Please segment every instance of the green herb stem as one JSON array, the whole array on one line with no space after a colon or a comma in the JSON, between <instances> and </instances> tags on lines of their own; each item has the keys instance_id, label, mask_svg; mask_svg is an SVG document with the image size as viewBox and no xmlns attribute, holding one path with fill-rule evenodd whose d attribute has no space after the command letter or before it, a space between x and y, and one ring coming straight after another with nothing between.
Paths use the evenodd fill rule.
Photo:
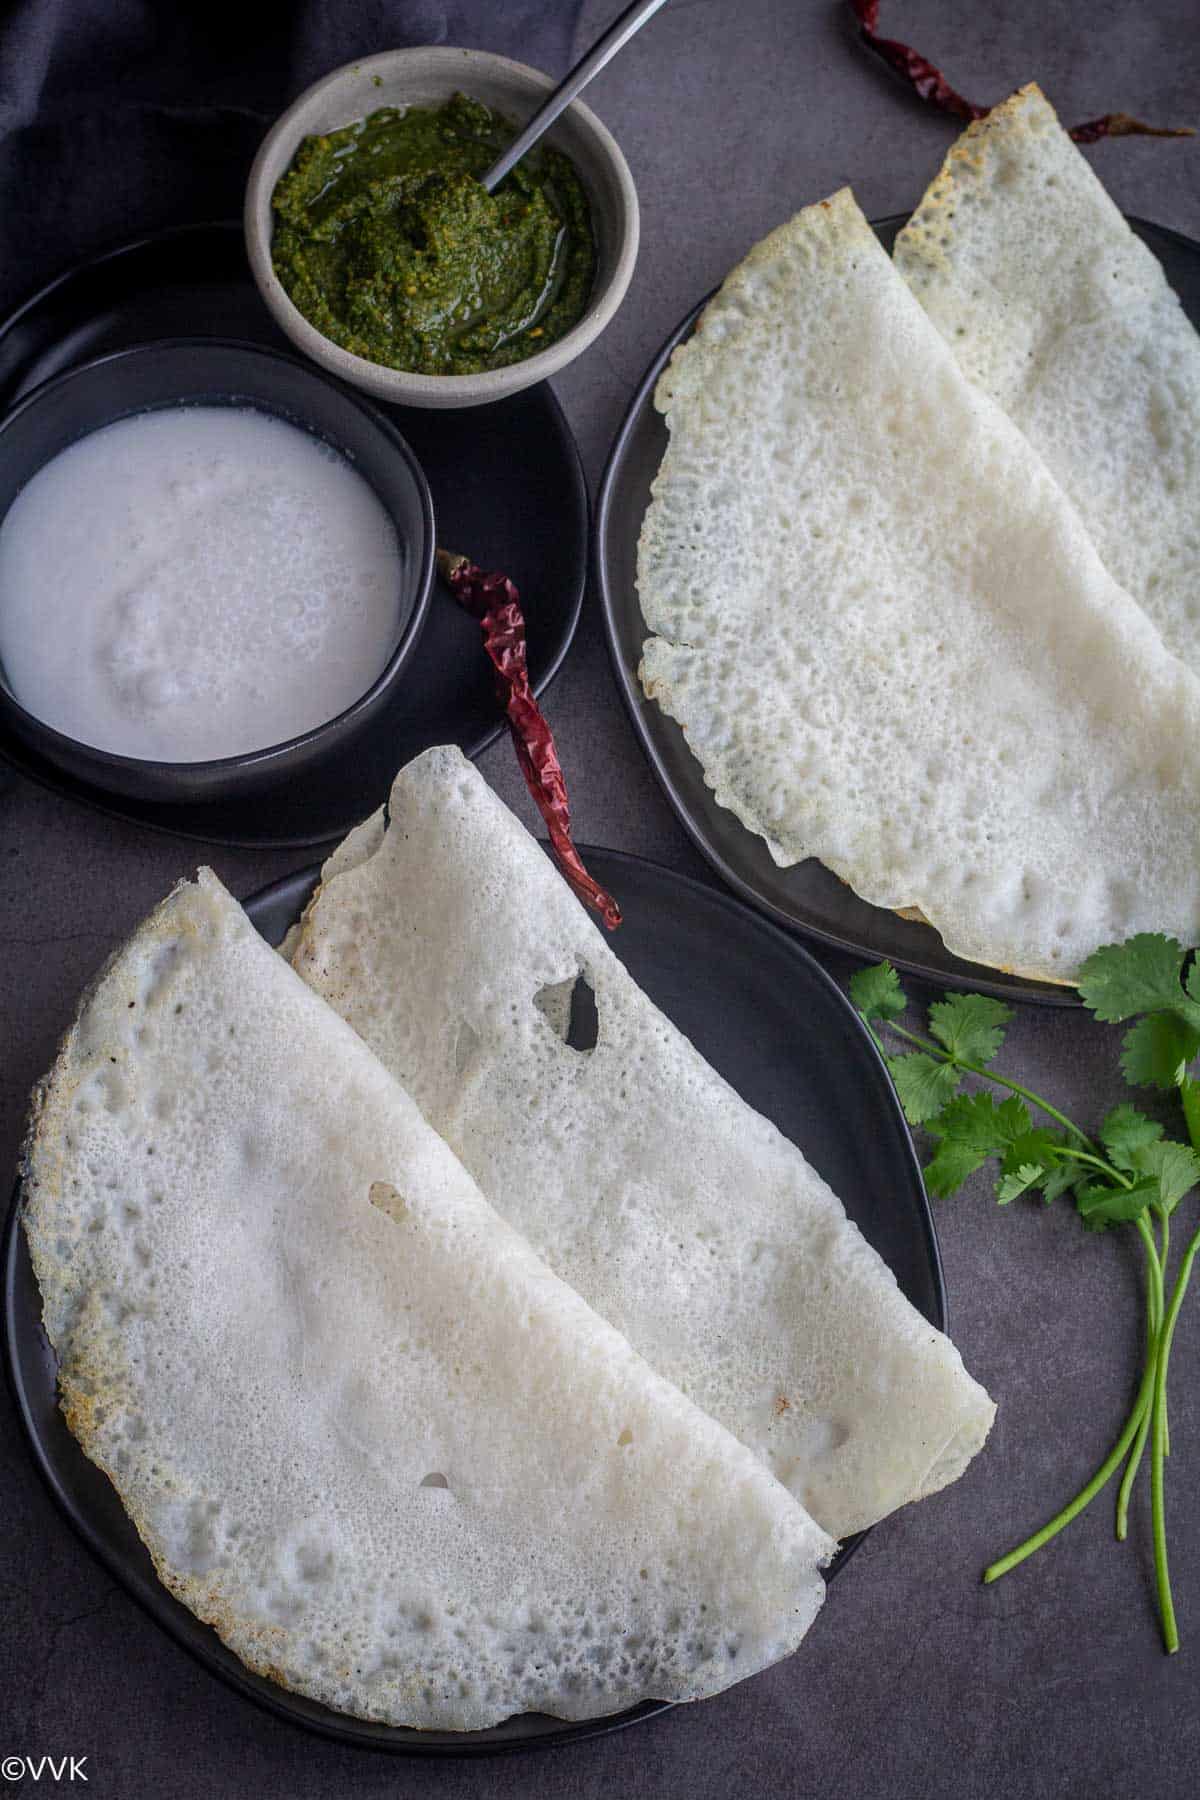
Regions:
<instances>
[{"instance_id":1,"label":"green herb stem","mask_svg":"<svg viewBox=\"0 0 1200 1800\"><path fill-rule=\"evenodd\" d=\"M1143 1373L1143 1387L1146 1372L1155 1370L1157 1366L1163 1297L1163 1277L1164 1261L1156 1251L1152 1235L1147 1227L1142 1233L1145 1250L1146 1294L1146 1346ZM1119 1541L1126 1540L1128 1527L1128 1508L1134 1482L1145 1448L1151 1425L1152 1405L1149 1400L1142 1406L1138 1425L1118 1492L1115 1533Z\"/></svg>"},{"instance_id":2,"label":"green herb stem","mask_svg":"<svg viewBox=\"0 0 1200 1800\"><path fill-rule=\"evenodd\" d=\"M1057 1535L1081 1513L1104 1487L1120 1465L1138 1432L1142 1416L1151 1405L1154 1391L1156 1367L1160 1365L1157 1360L1147 1361L1133 1406L1120 1436L1104 1462L1085 1486L1044 1526L1011 1551L986 1568L983 1575L984 1582L990 1584L1015 1568Z\"/></svg>"},{"instance_id":3,"label":"green herb stem","mask_svg":"<svg viewBox=\"0 0 1200 1800\"><path fill-rule=\"evenodd\" d=\"M1176 1323L1197 1253L1200 1249L1200 1230L1189 1243L1182 1259L1160 1333L1154 1389L1154 1413L1151 1442L1152 1512L1156 1581L1165 1650L1170 1654L1178 1650L1179 1638L1171 1591L1167 1558L1163 1469L1167 1378L1170 1355Z\"/></svg>"},{"instance_id":4,"label":"green herb stem","mask_svg":"<svg viewBox=\"0 0 1200 1800\"><path fill-rule=\"evenodd\" d=\"M1134 1481L1143 1456L1151 1422L1152 1403L1142 1403L1140 1409L1136 1433L1125 1468L1118 1494L1115 1534L1118 1541L1126 1541L1128 1530L1128 1507ZM1157 1337L1155 1347L1150 1354L1145 1367L1152 1372L1156 1366Z\"/></svg>"},{"instance_id":5,"label":"green herb stem","mask_svg":"<svg viewBox=\"0 0 1200 1800\"><path fill-rule=\"evenodd\" d=\"M1138 1216L1134 1222L1142 1239L1147 1258L1150 1260L1152 1271L1157 1270L1157 1278L1155 1302L1160 1314L1163 1300L1162 1279L1162 1267L1153 1233L1144 1213Z\"/></svg>"},{"instance_id":6,"label":"green herb stem","mask_svg":"<svg viewBox=\"0 0 1200 1800\"><path fill-rule=\"evenodd\" d=\"M1018 1083L976 1063L953 1056L933 1040L922 1037L889 1020L888 1028L915 1047L962 1070L992 1082L1028 1101L1057 1122L1090 1148L1092 1141L1072 1120L1040 1096ZM1197 1128L1200 1129L1200 1092L1197 1098Z\"/></svg>"},{"instance_id":7,"label":"green herb stem","mask_svg":"<svg viewBox=\"0 0 1200 1800\"><path fill-rule=\"evenodd\" d=\"M1127 1189L1134 1187L1133 1179L1127 1177L1106 1161L1090 1153L1067 1147L1057 1150L1057 1154L1075 1161L1088 1164L1098 1169L1111 1181Z\"/></svg>"},{"instance_id":8,"label":"green herb stem","mask_svg":"<svg viewBox=\"0 0 1200 1800\"><path fill-rule=\"evenodd\" d=\"M1168 1209L1161 1206L1158 1210L1160 1221L1159 1263L1165 1281L1168 1264L1170 1241L1170 1215ZM1170 1440L1169 1413L1164 1401L1163 1425L1164 1429L1164 1455L1170 1457Z\"/></svg>"},{"instance_id":9,"label":"green herb stem","mask_svg":"<svg viewBox=\"0 0 1200 1800\"><path fill-rule=\"evenodd\" d=\"M910 1031L893 1020L887 1020L887 1029L911 1044L943 1061L951 1061L950 1055L943 1047L932 1040Z\"/></svg>"}]
</instances>

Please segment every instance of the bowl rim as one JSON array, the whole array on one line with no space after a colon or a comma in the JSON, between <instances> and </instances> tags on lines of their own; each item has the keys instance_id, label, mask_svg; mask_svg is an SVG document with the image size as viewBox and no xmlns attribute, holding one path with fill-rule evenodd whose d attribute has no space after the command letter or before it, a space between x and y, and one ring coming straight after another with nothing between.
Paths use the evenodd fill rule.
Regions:
<instances>
[{"instance_id":1,"label":"bowl rim","mask_svg":"<svg viewBox=\"0 0 1200 1800\"><path fill-rule=\"evenodd\" d=\"M284 757L365 712L395 682L410 659L426 619L432 595L436 548L436 529L430 488L422 467L402 433L365 395L318 365L305 362L288 351L233 337L194 337L177 335L153 339L99 354L41 382L20 399L0 420L0 453L8 431L50 395L105 366L154 352L190 350L238 351L298 370L303 376L340 391L403 461L413 478L420 506L424 540L418 564L414 602L408 619L385 664L366 690L341 711L289 739L225 757L190 761L166 761L109 751L67 734L26 709L5 680L0 678L0 706L29 724L34 735L73 754L83 749L99 768L110 768L134 775L143 771L167 772L182 781L190 777L234 775ZM114 424L157 406L116 414L109 423ZM25 479L23 487L47 464L43 463ZM188 404L186 396L163 406Z\"/></svg>"},{"instance_id":2,"label":"bowl rim","mask_svg":"<svg viewBox=\"0 0 1200 1800\"><path fill-rule=\"evenodd\" d=\"M612 272L602 288L594 286L585 312L572 328L546 348L503 368L464 375L432 375L396 369L346 350L320 331L297 307L274 271L270 250L273 233L271 201L278 176L268 189L265 167L284 142L292 154L307 134L302 120L320 98L343 83L402 67L407 62L460 61L467 90L472 68L527 79L547 95L559 84L553 76L494 52L448 45L406 46L346 62L312 83L276 118L259 145L246 182L243 221L248 262L264 302L294 345L351 384L365 383L376 398L383 398L385 386L398 403L419 404L424 400L448 406L477 404L501 398L558 372L583 352L608 325L625 297L636 263L640 237L640 205L629 164L611 132L582 100L572 100L561 116L582 126L613 173L620 198L618 239Z\"/></svg>"}]
</instances>

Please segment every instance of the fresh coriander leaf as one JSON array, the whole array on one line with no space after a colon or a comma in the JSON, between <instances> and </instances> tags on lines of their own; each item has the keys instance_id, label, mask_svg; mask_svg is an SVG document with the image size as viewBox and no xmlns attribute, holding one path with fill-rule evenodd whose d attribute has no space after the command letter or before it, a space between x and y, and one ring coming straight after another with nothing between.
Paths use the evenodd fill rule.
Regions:
<instances>
[{"instance_id":1,"label":"fresh coriander leaf","mask_svg":"<svg viewBox=\"0 0 1200 1800\"><path fill-rule=\"evenodd\" d=\"M1185 1122L1188 1140L1194 1145L1200 1144L1200 1082L1190 1075L1185 1075L1179 1084L1177 1091Z\"/></svg>"},{"instance_id":2,"label":"fresh coriander leaf","mask_svg":"<svg viewBox=\"0 0 1200 1800\"><path fill-rule=\"evenodd\" d=\"M1099 1136L1111 1162L1122 1171L1131 1172L1138 1166L1135 1160L1138 1152L1155 1143L1163 1137L1163 1126L1126 1102L1118 1106L1109 1113L1100 1127Z\"/></svg>"},{"instance_id":3,"label":"fresh coriander leaf","mask_svg":"<svg viewBox=\"0 0 1200 1800\"><path fill-rule=\"evenodd\" d=\"M1136 1152L1134 1165L1138 1173L1154 1178L1157 1183L1156 1202L1170 1214L1180 1201L1200 1180L1200 1158L1188 1145L1172 1140L1147 1144Z\"/></svg>"},{"instance_id":4,"label":"fresh coriander leaf","mask_svg":"<svg viewBox=\"0 0 1200 1800\"><path fill-rule=\"evenodd\" d=\"M1036 1126L1014 1138L1003 1153L1001 1164L1001 1178L996 1187L997 1199L1004 1204L1033 1188L1041 1188L1047 1200L1052 1199L1079 1180L1079 1166L1062 1158L1068 1146L1066 1134Z\"/></svg>"},{"instance_id":5,"label":"fresh coriander leaf","mask_svg":"<svg viewBox=\"0 0 1200 1800\"><path fill-rule=\"evenodd\" d=\"M1075 1185L1079 1181L1078 1166L1068 1161L1064 1161L1047 1172L1046 1177L1041 1186L1042 1197L1048 1205Z\"/></svg>"},{"instance_id":6,"label":"fresh coriander leaf","mask_svg":"<svg viewBox=\"0 0 1200 1800\"><path fill-rule=\"evenodd\" d=\"M928 1129L936 1137L955 1141L981 1151L985 1155L1001 1152L1032 1131L1030 1115L1022 1101L1013 1096L998 1105L989 1092L963 1095L949 1101L938 1116L931 1120Z\"/></svg>"},{"instance_id":7,"label":"fresh coriander leaf","mask_svg":"<svg viewBox=\"0 0 1200 1800\"><path fill-rule=\"evenodd\" d=\"M937 1198L949 1198L965 1180L988 1160L990 1152L951 1138L941 1141L924 1171L926 1184L930 1192Z\"/></svg>"},{"instance_id":8,"label":"fresh coriander leaf","mask_svg":"<svg viewBox=\"0 0 1200 1800\"><path fill-rule=\"evenodd\" d=\"M1200 958L1194 957L1188 969L1185 981L1185 988L1191 999L1200 1003Z\"/></svg>"},{"instance_id":9,"label":"fresh coriander leaf","mask_svg":"<svg viewBox=\"0 0 1200 1800\"><path fill-rule=\"evenodd\" d=\"M1039 1163L1022 1163L1013 1171L1003 1174L997 1183L995 1189L997 1201L1001 1204L1007 1204L1039 1183L1044 1176L1050 1172L1045 1166Z\"/></svg>"},{"instance_id":10,"label":"fresh coriander leaf","mask_svg":"<svg viewBox=\"0 0 1200 1800\"><path fill-rule=\"evenodd\" d=\"M985 1093L952 1097L939 1113L928 1121L927 1129L940 1143L925 1171L927 1186L938 1197L947 1197L992 1155L1001 1154L1032 1131L1029 1114L1023 1103L1013 1097L997 1106L991 1094Z\"/></svg>"},{"instance_id":11,"label":"fresh coriander leaf","mask_svg":"<svg viewBox=\"0 0 1200 1800\"><path fill-rule=\"evenodd\" d=\"M887 1021L900 1017L906 1009L907 1001L894 968L887 961L856 971L849 982L849 992L852 1003L867 1022L878 1020Z\"/></svg>"},{"instance_id":12,"label":"fresh coriander leaf","mask_svg":"<svg viewBox=\"0 0 1200 1800\"><path fill-rule=\"evenodd\" d=\"M1106 1229L1110 1225L1135 1220L1158 1195L1159 1187L1157 1180L1147 1179L1128 1189L1097 1181L1082 1184L1076 1191L1076 1204L1088 1227L1094 1230Z\"/></svg>"},{"instance_id":13,"label":"fresh coriander leaf","mask_svg":"<svg viewBox=\"0 0 1200 1800\"><path fill-rule=\"evenodd\" d=\"M1119 944L1103 946L1086 959L1079 973L1078 988L1085 1005L1103 1022L1120 1022L1137 1014L1174 1010L1191 1022L1200 1024L1200 1003L1183 993L1181 976L1185 953L1178 941L1160 934L1140 933Z\"/></svg>"},{"instance_id":14,"label":"fresh coriander leaf","mask_svg":"<svg viewBox=\"0 0 1200 1800\"><path fill-rule=\"evenodd\" d=\"M1130 1085L1170 1089L1179 1085L1189 1064L1200 1051L1200 1031L1187 1024L1174 1013L1160 1012L1140 1019L1125 1036L1120 1061L1125 1078Z\"/></svg>"},{"instance_id":15,"label":"fresh coriander leaf","mask_svg":"<svg viewBox=\"0 0 1200 1800\"><path fill-rule=\"evenodd\" d=\"M985 1065L996 1056L1003 1042L1005 1024L1012 1016L1010 1008L999 1001L977 994L955 994L929 1006L929 1018L932 1034L955 1059Z\"/></svg>"},{"instance_id":16,"label":"fresh coriander leaf","mask_svg":"<svg viewBox=\"0 0 1200 1800\"><path fill-rule=\"evenodd\" d=\"M1012 1140L1005 1151L1002 1167L1002 1173L1011 1173L1024 1164L1039 1163L1047 1173L1056 1165L1060 1153L1067 1147L1065 1134L1038 1127L1021 1134ZM1071 1180L1077 1179L1078 1169L1072 1172Z\"/></svg>"},{"instance_id":17,"label":"fresh coriander leaf","mask_svg":"<svg viewBox=\"0 0 1200 1800\"><path fill-rule=\"evenodd\" d=\"M885 1059L909 1124L920 1125L938 1114L955 1093L961 1079L960 1073L952 1064L939 1062L922 1051L889 1057Z\"/></svg>"}]
</instances>

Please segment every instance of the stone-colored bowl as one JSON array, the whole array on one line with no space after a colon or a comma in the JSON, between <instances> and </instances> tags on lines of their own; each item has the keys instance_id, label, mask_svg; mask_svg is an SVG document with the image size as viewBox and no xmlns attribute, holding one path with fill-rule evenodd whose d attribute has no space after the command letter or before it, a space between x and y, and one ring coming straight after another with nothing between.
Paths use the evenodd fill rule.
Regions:
<instances>
[{"instance_id":1,"label":"stone-colored bowl","mask_svg":"<svg viewBox=\"0 0 1200 1800\"><path fill-rule=\"evenodd\" d=\"M275 273L271 262L272 194L303 138L339 128L381 107L437 106L460 90L523 126L556 84L547 75L498 55L446 46L388 51L337 69L303 93L271 128L258 151L248 182L244 213L246 243L252 274L273 317L295 346L327 370L379 400L399 405L439 408L470 406L497 400L555 374L581 353L609 323L626 291L635 265L639 235L639 208L632 176L615 140L588 107L575 100L549 130L545 140L571 158L589 199L597 250L596 276L587 310L574 328L544 350L508 367L473 375L428 375L391 369L346 351L319 332L293 304Z\"/></svg>"}]
</instances>

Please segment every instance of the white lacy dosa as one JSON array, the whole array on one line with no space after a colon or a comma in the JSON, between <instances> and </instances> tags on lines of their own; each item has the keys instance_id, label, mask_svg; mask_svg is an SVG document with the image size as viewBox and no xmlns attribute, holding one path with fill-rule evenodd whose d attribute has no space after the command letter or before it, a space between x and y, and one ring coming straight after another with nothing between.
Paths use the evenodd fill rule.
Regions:
<instances>
[{"instance_id":1,"label":"white lacy dosa","mask_svg":"<svg viewBox=\"0 0 1200 1800\"><path fill-rule=\"evenodd\" d=\"M271 951L209 872L165 901L100 977L39 1094L28 1152L26 1224L71 1429L114 1482L169 1588L256 1670L334 1707L391 1723L471 1729L531 1708L577 1719L613 1712L646 1697L692 1699L714 1692L793 1651L819 1608L831 1541L753 1455L650 1368L497 1217L459 1162L358 1037Z\"/></svg>"},{"instance_id":2,"label":"white lacy dosa","mask_svg":"<svg viewBox=\"0 0 1200 1800\"><path fill-rule=\"evenodd\" d=\"M1146 611L1171 651L1200 673L1200 340L1152 251L1136 236L1037 87L1030 85L972 125L955 145L895 247L895 261L967 374L994 398L1019 427L1074 502L1108 569Z\"/></svg>"},{"instance_id":3,"label":"white lacy dosa","mask_svg":"<svg viewBox=\"0 0 1200 1800\"><path fill-rule=\"evenodd\" d=\"M1068 980L1095 947L1149 929L1200 939L1200 680L1165 648L1146 614L1105 568L1084 524L1036 451L991 397L970 382L845 189L774 232L732 273L662 377L655 397L671 435L642 530L638 583L647 626L642 685L681 726L718 800L763 837L782 866L814 855L876 905L919 909L958 956L1033 976Z\"/></svg>"},{"instance_id":4,"label":"white lacy dosa","mask_svg":"<svg viewBox=\"0 0 1200 1800\"><path fill-rule=\"evenodd\" d=\"M995 1409L948 1339L924 1320L800 1151L738 1096L638 987L535 841L456 749L433 749L400 771L389 799L389 827L378 814L333 855L292 952L296 968L358 1030L464 1162L499 1212L658 1370L751 1447L834 1537L842 1537L956 1478L984 1442ZM599 1036L590 1050L566 1042L570 992L581 972L593 992Z\"/></svg>"}]
</instances>

